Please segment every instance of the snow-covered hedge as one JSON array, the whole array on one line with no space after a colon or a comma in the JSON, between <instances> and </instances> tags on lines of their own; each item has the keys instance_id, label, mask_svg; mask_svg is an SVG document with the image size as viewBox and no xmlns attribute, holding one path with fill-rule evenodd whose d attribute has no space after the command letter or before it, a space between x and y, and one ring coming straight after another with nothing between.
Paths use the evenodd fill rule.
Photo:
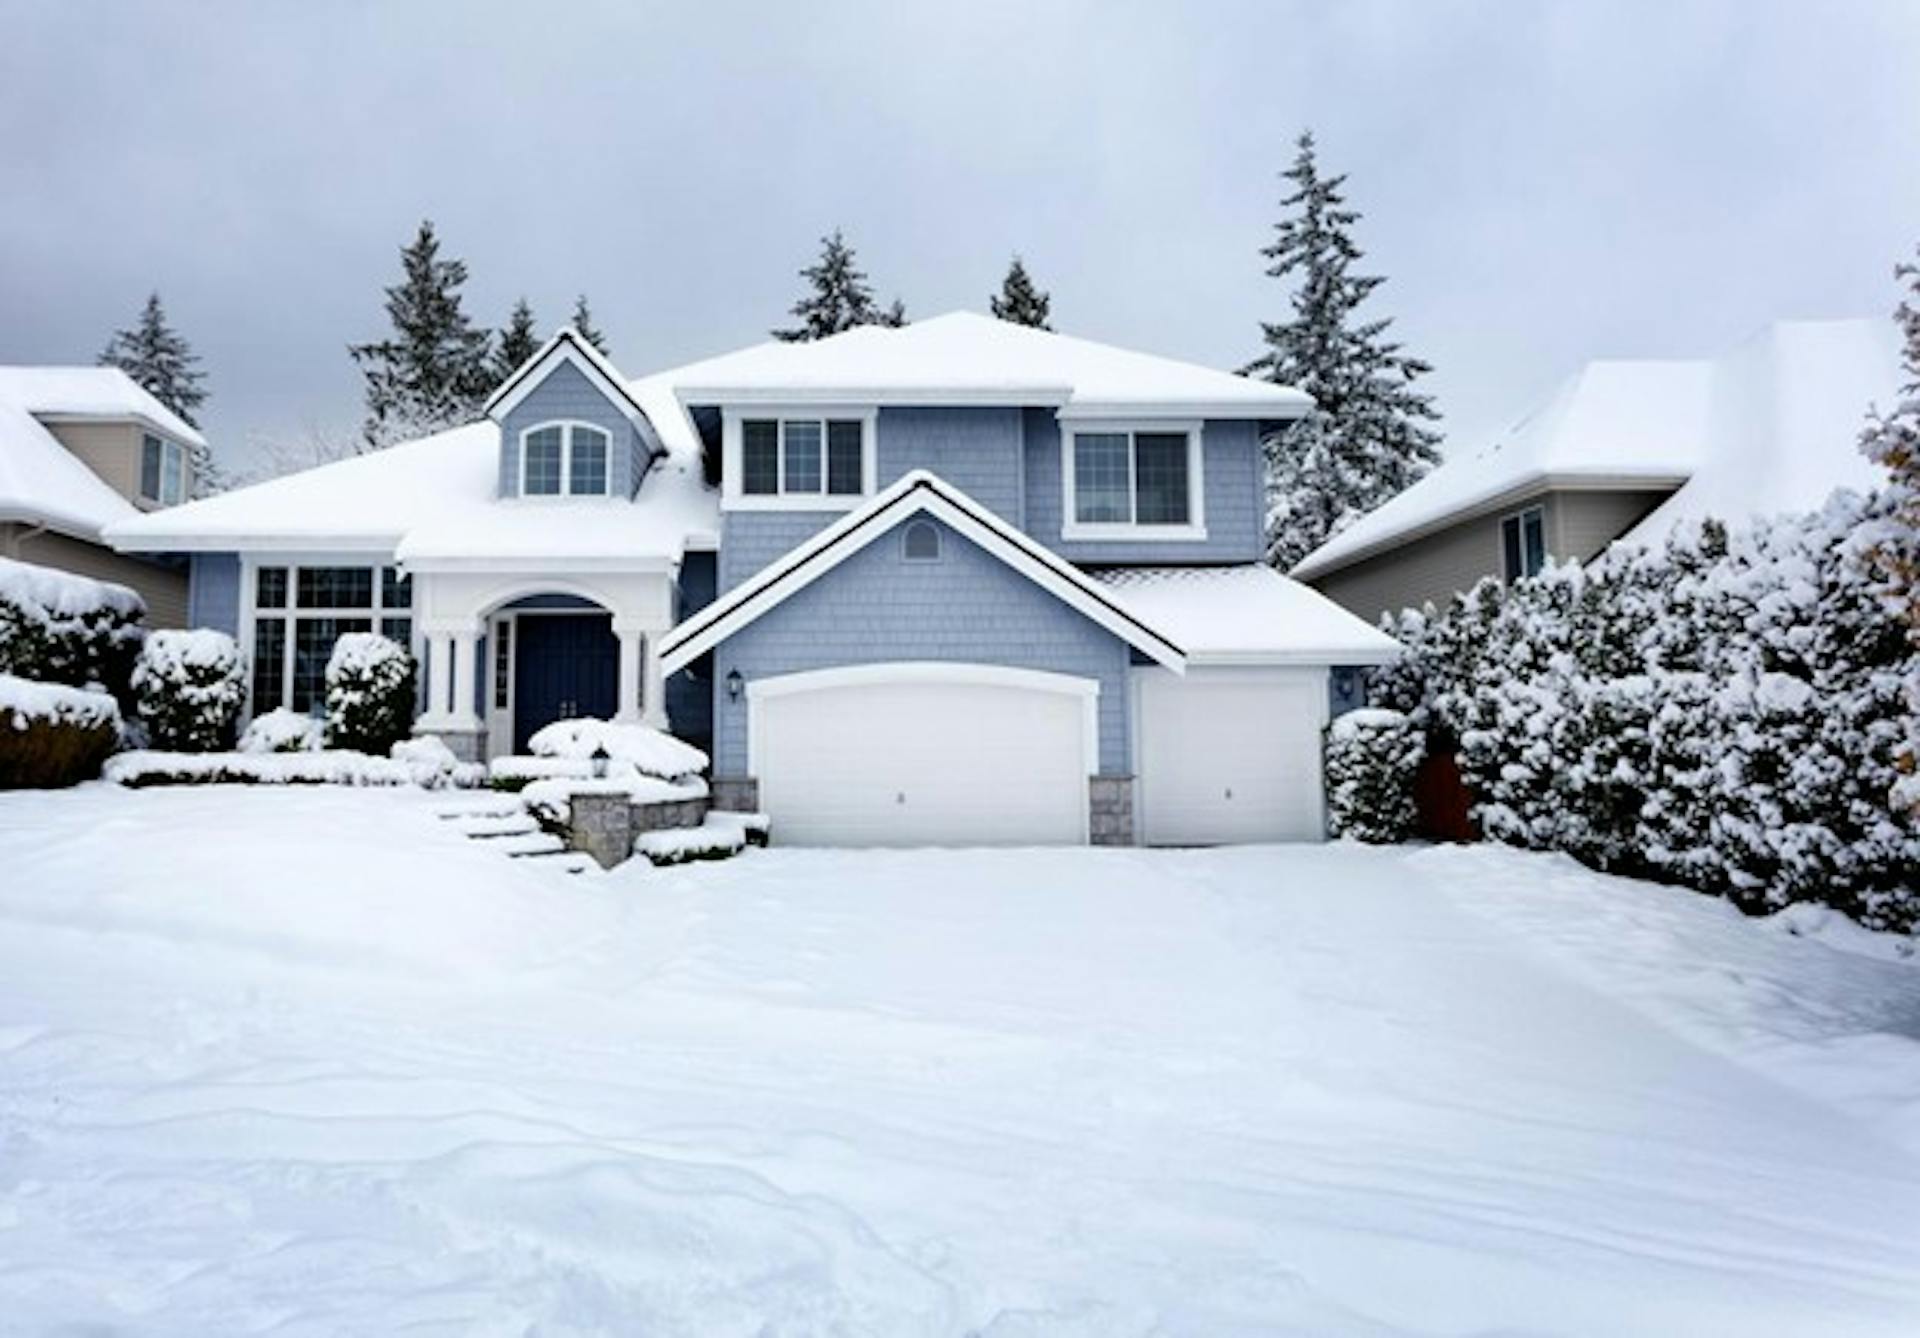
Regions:
<instances>
[{"instance_id":1,"label":"snow-covered hedge","mask_svg":"<svg viewBox=\"0 0 1920 1338\"><path fill-rule=\"evenodd\" d=\"M132 665L145 633L139 623L146 613L143 601L130 589L38 565L0 558L0 672L36 681L80 687L99 684L118 697L126 696Z\"/></svg>"},{"instance_id":2,"label":"snow-covered hedge","mask_svg":"<svg viewBox=\"0 0 1920 1338\"><path fill-rule=\"evenodd\" d=\"M657 866L672 865L698 860L724 859L752 845L765 846L770 825L766 815L714 810L699 827L662 829L640 833L635 839L634 852Z\"/></svg>"},{"instance_id":3,"label":"snow-covered hedge","mask_svg":"<svg viewBox=\"0 0 1920 1338\"><path fill-rule=\"evenodd\" d=\"M640 774L671 780L703 772L709 763L706 753L664 732L642 724L617 724L590 718L556 721L533 734L528 745L535 757L590 760L596 749L604 749L611 760L630 763Z\"/></svg>"},{"instance_id":4,"label":"snow-covered hedge","mask_svg":"<svg viewBox=\"0 0 1920 1338\"><path fill-rule=\"evenodd\" d=\"M1920 920L1920 820L1889 803L1899 775L1895 760L1914 723L1901 689L1917 654L1881 600L1859 552L1859 537L1883 521L1885 503L1842 492L1817 513L1777 518L1734 531L1712 521L1681 529L1658 551L1617 546L1587 565L1562 565L1507 587L1485 581L1440 616L1430 608L1383 621L1410 653L1374 680L1374 700L1411 713L1439 747L1455 746L1485 834L1510 844L1565 851L1598 868L1686 883L1762 913L1808 899L1832 904L1872 927L1907 928Z\"/></svg>"},{"instance_id":5,"label":"snow-covered hedge","mask_svg":"<svg viewBox=\"0 0 1920 1338\"><path fill-rule=\"evenodd\" d=\"M240 739L237 750L244 754L317 752L323 745L323 730L321 722L308 715L285 708L277 708L251 719Z\"/></svg>"},{"instance_id":6,"label":"snow-covered hedge","mask_svg":"<svg viewBox=\"0 0 1920 1338\"><path fill-rule=\"evenodd\" d=\"M425 739L396 744L391 757L378 757L354 751L192 753L145 751L126 752L110 758L101 773L106 780L133 788L174 785L217 784L322 784L364 787L416 786L433 789L474 787L484 780L484 769L477 764L459 763L439 740Z\"/></svg>"},{"instance_id":7,"label":"snow-covered hedge","mask_svg":"<svg viewBox=\"0 0 1920 1338\"><path fill-rule=\"evenodd\" d=\"M381 754L410 736L415 694L415 667L411 655L397 643L377 633L347 633L336 638L326 671L327 740L330 747Z\"/></svg>"},{"instance_id":8,"label":"snow-covered hedge","mask_svg":"<svg viewBox=\"0 0 1920 1338\"><path fill-rule=\"evenodd\" d=\"M40 788L70 785L98 774L101 763L117 744L121 716L114 699L106 694L62 685L37 682L0 672L0 788Z\"/></svg>"},{"instance_id":9,"label":"snow-covered hedge","mask_svg":"<svg viewBox=\"0 0 1920 1338\"><path fill-rule=\"evenodd\" d=\"M132 686L137 712L152 748L180 752L212 752L232 747L236 722L246 700L245 669L233 638L220 631L206 629L157 631L148 636L133 669Z\"/></svg>"},{"instance_id":10,"label":"snow-covered hedge","mask_svg":"<svg viewBox=\"0 0 1920 1338\"><path fill-rule=\"evenodd\" d=\"M1393 843L1407 840L1415 831L1417 816L1413 783L1425 750L1424 731L1403 712L1379 708L1351 711L1335 719L1328 728L1325 761L1330 833L1372 843Z\"/></svg>"}]
</instances>

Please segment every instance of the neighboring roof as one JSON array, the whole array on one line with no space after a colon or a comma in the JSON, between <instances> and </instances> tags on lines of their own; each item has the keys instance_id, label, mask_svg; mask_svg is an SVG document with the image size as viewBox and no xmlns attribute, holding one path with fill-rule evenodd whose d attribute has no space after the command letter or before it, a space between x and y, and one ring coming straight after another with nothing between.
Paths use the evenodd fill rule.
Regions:
<instances>
[{"instance_id":1,"label":"neighboring roof","mask_svg":"<svg viewBox=\"0 0 1920 1338\"><path fill-rule=\"evenodd\" d=\"M659 643L663 674L673 674L905 521L923 512L936 518L1149 657L1177 671L1185 670L1185 650L1139 617L1101 584L934 474L915 469L665 634Z\"/></svg>"},{"instance_id":2,"label":"neighboring roof","mask_svg":"<svg viewBox=\"0 0 1920 1338\"><path fill-rule=\"evenodd\" d=\"M703 481L700 439L666 383L654 377L624 384L626 392L653 423L664 448L633 499L498 498L500 427L487 420L115 524L108 536L117 547L139 551L177 551L293 549L386 552L417 568L475 566L510 560L521 570L540 560L577 567L677 560L687 547L712 546L719 536L718 497Z\"/></svg>"},{"instance_id":3,"label":"neighboring roof","mask_svg":"<svg viewBox=\"0 0 1920 1338\"><path fill-rule=\"evenodd\" d=\"M1142 620L1183 647L1192 666L1283 664L1367 665L1390 662L1402 649L1395 640L1314 590L1261 564L1220 567L1107 568L1091 573Z\"/></svg>"},{"instance_id":4,"label":"neighboring roof","mask_svg":"<svg viewBox=\"0 0 1920 1338\"><path fill-rule=\"evenodd\" d=\"M1294 418L1312 404L1305 394L1290 387L959 311L900 327L866 326L814 342L769 342L677 369L672 375L681 401L689 406L752 402L979 404L1056 406L1063 416L1163 412L1222 417Z\"/></svg>"},{"instance_id":5,"label":"neighboring roof","mask_svg":"<svg viewBox=\"0 0 1920 1338\"><path fill-rule=\"evenodd\" d=\"M34 416L38 405L103 404L145 393L118 369L0 367L0 521L16 521L47 528L90 542L98 542L106 525L139 515L137 508L77 457ZM81 394L91 382L97 384L91 399Z\"/></svg>"},{"instance_id":6,"label":"neighboring roof","mask_svg":"<svg viewBox=\"0 0 1920 1338\"><path fill-rule=\"evenodd\" d=\"M37 416L50 419L95 420L136 419L182 442L203 447L207 444L203 436L118 367L82 366L0 366L0 401L10 402Z\"/></svg>"},{"instance_id":7,"label":"neighboring roof","mask_svg":"<svg viewBox=\"0 0 1920 1338\"><path fill-rule=\"evenodd\" d=\"M488 417L499 420L539 384L538 373L552 361L564 360L573 364L623 411L643 424L648 416L613 363L573 327L563 326L517 369L488 397L482 409Z\"/></svg>"},{"instance_id":8,"label":"neighboring roof","mask_svg":"<svg viewBox=\"0 0 1920 1338\"><path fill-rule=\"evenodd\" d=\"M1815 506L1835 487L1869 488L1876 482L1872 465L1858 453L1857 437L1870 401L1889 401L1899 385L1898 333L1885 319L1778 323L1719 359L1593 362L1560 386L1541 407L1521 420L1507 436L1477 451L1450 458L1417 483L1339 533L1293 568L1292 576L1308 580L1550 487L1643 489L1674 493L1626 537L1653 542L1681 517L1714 514L1730 519Z\"/></svg>"}]
</instances>

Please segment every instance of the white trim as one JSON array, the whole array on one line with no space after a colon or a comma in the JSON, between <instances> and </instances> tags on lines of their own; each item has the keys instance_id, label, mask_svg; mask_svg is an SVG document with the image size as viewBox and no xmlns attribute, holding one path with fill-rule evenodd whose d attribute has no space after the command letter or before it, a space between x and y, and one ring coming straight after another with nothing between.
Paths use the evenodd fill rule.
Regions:
<instances>
[{"instance_id":1,"label":"white trim","mask_svg":"<svg viewBox=\"0 0 1920 1338\"><path fill-rule=\"evenodd\" d=\"M869 387L845 385L816 388L791 386L682 384L675 387L676 396L685 408L716 405L751 405L756 411L781 407L809 410L852 403L868 405L1005 407L1053 407L1066 405L1072 396L1071 386L1040 383L1030 387L905 386Z\"/></svg>"},{"instance_id":2,"label":"white trim","mask_svg":"<svg viewBox=\"0 0 1920 1338\"><path fill-rule=\"evenodd\" d=\"M563 327L510 378L511 387L504 395L497 392L484 406L485 414L496 421L503 419L545 382L546 376L535 374L535 368L550 360L563 361L575 367L631 421L637 421L641 416L617 369L569 327Z\"/></svg>"},{"instance_id":3,"label":"white trim","mask_svg":"<svg viewBox=\"0 0 1920 1338\"><path fill-rule=\"evenodd\" d=\"M915 514L926 513L942 521L1080 613L1176 673L1184 671L1186 653L1123 607L1111 594L1066 561L925 470L909 472L862 508L839 519L669 632L660 644L663 673L673 674Z\"/></svg>"},{"instance_id":4,"label":"white trim","mask_svg":"<svg viewBox=\"0 0 1920 1338\"><path fill-rule=\"evenodd\" d=\"M603 498L613 496L613 474L614 436L607 428L585 420L566 418L543 420L518 432L518 454L519 472L517 497L539 500L555 498ZM527 443L531 435L556 427L561 430L561 451L558 492L533 494L527 490ZM597 492L573 492L572 465L576 431L585 429L605 439L605 459L603 463L603 487Z\"/></svg>"},{"instance_id":5,"label":"white trim","mask_svg":"<svg viewBox=\"0 0 1920 1338\"><path fill-rule=\"evenodd\" d=\"M982 663L934 661L891 661L799 672L749 680L746 684L748 775L760 776L760 746L754 726L754 705L760 701L821 691L907 683L984 686L1076 696L1082 699L1082 751L1088 777L1100 775L1099 717L1099 680L1051 672Z\"/></svg>"},{"instance_id":6,"label":"white trim","mask_svg":"<svg viewBox=\"0 0 1920 1338\"><path fill-rule=\"evenodd\" d=\"M1204 509L1204 423L1198 420L1172 420L1143 418L1109 419L1060 416L1060 462L1062 486L1061 541L1189 542L1207 539ZM1075 519L1077 512L1074 443L1076 435L1124 434L1128 437L1129 509L1137 509L1136 436L1141 433L1185 434L1187 445L1188 521L1175 524L1144 524L1133 521L1115 522L1082 522Z\"/></svg>"},{"instance_id":7,"label":"white trim","mask_svg":"<svg viewBox=\"0 0 1920 1338\"><path fill-rule=\"evenodd\" d=\"M722 510L769 511L844 512L858 508L875 493L877 485L877 408L871 404L782 402L755 406L750 410L729 406L722 409ZM786 493L785 488L786 424L789 419L821 423L821 491L816 493ZM747 494L743 492L742 424L748 419L777 421L777 492L773 494ZM862 490L856 494L826 493L829 421L860 421L862 433Z\"/></svg>"},{"instance_id":8,"label":"white trim","mask_svg":"<svg viewBox=\"0 0 1920 1338\"><path fill-rule=\"evenodd\" d=\"M1292 398L1281 400L1250 400L1108 401L1074 399L1059 409L1056 415L1062 422L1084 420L1104 421L1123 417L1140 418L1171 416L1206 419L1282 421L1303 417L1312 407L1312 401L1301 392L1277 386L1279 392Z\"/></svg>"}]
</instances>

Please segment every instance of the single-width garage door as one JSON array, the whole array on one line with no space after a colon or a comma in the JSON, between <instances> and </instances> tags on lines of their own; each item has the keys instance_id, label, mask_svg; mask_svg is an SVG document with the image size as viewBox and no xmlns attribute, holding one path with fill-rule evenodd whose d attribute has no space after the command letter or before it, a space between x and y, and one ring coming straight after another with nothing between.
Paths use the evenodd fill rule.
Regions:
<instances>
[{"instance_id":1,"label":"single-width garage door","mask_svg":"<svg viewBox=\"0 0 1920 1338\"><path fill-rule=\"evenodd\" d=\"M992 666L914 663L873 665L779 676L750 683L748 710L750 769L760 782L760 805L772 818L774 839L780 844L873 846L1079 843L1087 840L1088 775L1097 768L1096 680Z\"/></svg>"},{"instance_id":2,"label":"single-width garage door","mask_svg":"<svg viewBox=\"0 0 1920 1338\"><path fill-rule=\"evenodd\" d=\"M1161 668L1134 669L1136 701L1136 814L1142 839L1148 844L1183 845L1322 839L1324 832L1321 734L1327 718L1327 674L1320 668L1191 668L1183 677Z\"/></svg>"}]
</instances>

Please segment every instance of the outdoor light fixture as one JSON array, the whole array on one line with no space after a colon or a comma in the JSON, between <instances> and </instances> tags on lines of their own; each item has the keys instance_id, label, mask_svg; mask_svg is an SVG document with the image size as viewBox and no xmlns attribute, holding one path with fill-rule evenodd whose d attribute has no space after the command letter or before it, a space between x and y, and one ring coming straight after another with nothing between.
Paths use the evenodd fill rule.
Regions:
<instances>
[{"instance_id":1,"label":"outdoor light fixture","mask_svg":"<svg viewBox=\"0 0 1920 1338\"><path fill-rule=\"evenodd\" d=\"M740 699L743 688L743 679L737 668L729 671L725 679L727 694L730 701L736 702Z\"/></svg>"},{"instance_id":2,"label":"outdoor light fixture","mask_svg":"<svg viewBox=\"0 0 1920 1338\"><path fill-rule=\"evenodd\" d=\"M593 777L597 779L603 779L607 776L610 759L610 755L603 744L596 746L590 758Z\"/></svg>"}]
</instances>

